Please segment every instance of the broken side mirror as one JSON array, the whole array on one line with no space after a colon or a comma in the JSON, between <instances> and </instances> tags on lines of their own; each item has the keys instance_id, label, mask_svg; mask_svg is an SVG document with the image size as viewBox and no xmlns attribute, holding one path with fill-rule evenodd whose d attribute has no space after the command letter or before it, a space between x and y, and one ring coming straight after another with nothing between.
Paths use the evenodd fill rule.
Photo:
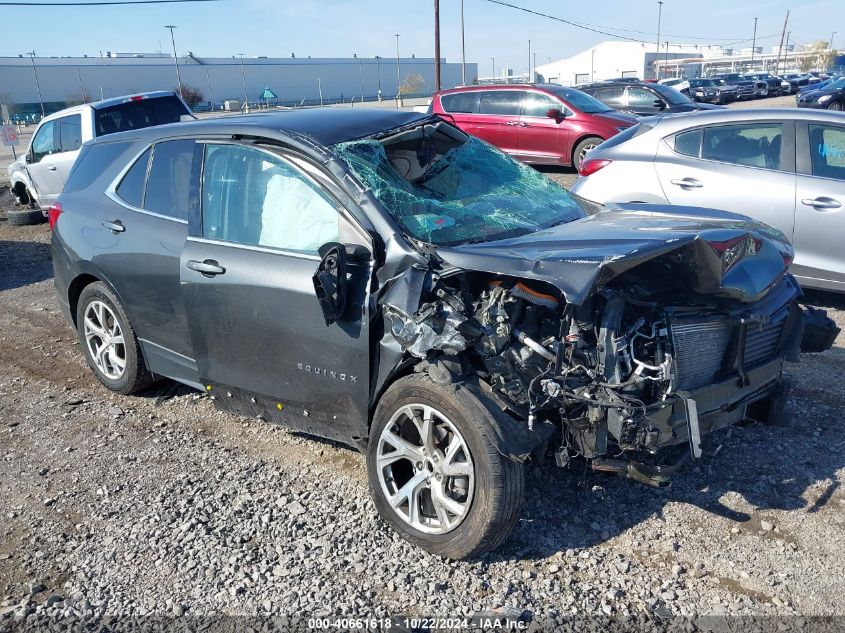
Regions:
<instances>
[{"instance_id":1,"label":"broken side mirror","mask_svg":"<svg viewBox=\"0 0 845 633\"><path fill-rule=\"evenodd\" d=\"M347 255L345 246L339 243L334 242L323 245L319 250L321 260L316 272L313 277L314 288L327 326L337 321L342 315L346 306L346 294L347 288L346 279Z\"/></svg>"},{"instance_id":2,"label":"broken side mirror","mask_svg":"<svg viewBox=\"0 0 845 633\"><path fill-rule=\"evenodd\" d=\"M547 110L546 114L547 118L554 119L558 124L566 117L561 110L556 108L552 108Z\"/></svg>"}]
</instances>

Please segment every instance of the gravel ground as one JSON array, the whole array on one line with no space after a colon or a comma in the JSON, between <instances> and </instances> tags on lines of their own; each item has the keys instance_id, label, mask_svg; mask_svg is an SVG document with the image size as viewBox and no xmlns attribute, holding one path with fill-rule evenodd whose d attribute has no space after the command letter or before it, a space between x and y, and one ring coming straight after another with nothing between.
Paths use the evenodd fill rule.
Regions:
<instances>
[{"instance_id":1,"label":"gravel ground","mask_svg":"<svg viewBox=\"0 0 845 633\"><path fill-rule=\"evenodd\" d=\"M503 548L476 562L451 562L431 556L399 539L376 514L368 493L362 455L342 446L287 432L282 428L218 412L204 395L166 381L136 397L117 396L102 388L85 365L73 331L62 318L53 295L48 226L12 227L0 213L0 631L17 622L42 622L44 616L100 617L198 615L374 616L396 614L451 616L505 609L546 629L570 616L656 617L716 615L845 616L845 436L844 335L834 349L789 367L797 385L790 405L795 419L789 427L740 426L705 438L703 457L677 475L673 488L659 491L607 475L558 470L552 463L528 466L523 519ZM845 301L833 295L812 294L811 301L828 306L838 323L845 327Z\"/></svg>"}]
</instances>

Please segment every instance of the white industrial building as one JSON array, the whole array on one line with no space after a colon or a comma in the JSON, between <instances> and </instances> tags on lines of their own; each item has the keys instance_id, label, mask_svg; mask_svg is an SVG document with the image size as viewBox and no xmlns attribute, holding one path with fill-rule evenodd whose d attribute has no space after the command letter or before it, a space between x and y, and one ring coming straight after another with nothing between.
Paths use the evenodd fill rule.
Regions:
<instances>
[{"instance_id":1,"label":"white industrial building","mask_svg":"<svg viewBox=\"0 0 845 633\"><path fill-rule=\"evenodd\" d=\"M345 101L376 100L380 93L383 99L395 98L398 84L405 83L409 76L419 75L421 82L413 82L415 94L429 94L434 90L434 58L299 58L292 56L288 58L202 58L189 53L178 59L182 84L196 89L202 94L204 102L212 102L217 108L226 100L243 100L245 92L249 102L258 102L265 88L270 88L278 97L275 103L284 105L330 103ZM106 98L145 91L177 89L177 76L173 57L159 54L106 54L101 57L0 57L0 94L11 104L38 106L42 100L49 110L55 110L67 103ZM461 63L440 62L443 88L459 85L462 80ZM477 64L466 64L466 81L471 84L478 76Z\"/></svg>"}]
</instances>

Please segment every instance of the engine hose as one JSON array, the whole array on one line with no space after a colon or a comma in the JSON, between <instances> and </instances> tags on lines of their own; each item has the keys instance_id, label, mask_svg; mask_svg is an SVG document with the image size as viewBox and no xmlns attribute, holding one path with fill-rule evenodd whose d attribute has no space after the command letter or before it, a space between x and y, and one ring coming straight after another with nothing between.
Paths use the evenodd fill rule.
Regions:
<instances>
[{"instance_id":1,"label":"engine hose","mask_svg":"<svg viewBox=\"0 0 845 633\"><path fill-rule=\"evenodd\" d=\"M556 360L556 355L536 341L530 338L517 328L513 328L513 334L519 342L524 344L536 353L553 362Z\"/></svg>"}]
</instances>

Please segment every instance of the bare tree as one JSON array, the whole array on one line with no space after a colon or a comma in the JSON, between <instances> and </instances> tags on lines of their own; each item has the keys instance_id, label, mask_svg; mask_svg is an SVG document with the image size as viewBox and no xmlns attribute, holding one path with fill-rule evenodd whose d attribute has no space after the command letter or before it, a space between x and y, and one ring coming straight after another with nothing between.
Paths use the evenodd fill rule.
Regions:
<instances>
[{"instance_id":1,"label":"bare tree","mask_svg":"<svg viewBox=\"0 0 845 633\"><path fill-rule=\"evenodd\" d=\"M200 90L191 86L183 84L182 86L181 93L182 97L189 107L193 108L194 107L206 99ZM174 89L175 92L178 92L178 89Z\"/></svg>"},{"instance_id":2,"label":"bare tree","mask_svg":"<svg viewBox=\"0 0 845 633\"><path fill-rule=\"evenodd\" d=\"M833 64L835 57L835 53L829 49L829 42L821 40L805 45L803 53L799 60L799 69L803 72L811 70L826 70Z\"/></svg>"},{"instance_id":3,"label":"bare tree","mask_svg":"<svg viewBox=\"0 0 845 633\"><path fill-rule=\"evenodd\" d=\"M420 74L416 73L412 74L408 74L400 87L400 95L405 96L417 94L421 93L425 85L425 80Z\"/></svg>"}]
</instances>

